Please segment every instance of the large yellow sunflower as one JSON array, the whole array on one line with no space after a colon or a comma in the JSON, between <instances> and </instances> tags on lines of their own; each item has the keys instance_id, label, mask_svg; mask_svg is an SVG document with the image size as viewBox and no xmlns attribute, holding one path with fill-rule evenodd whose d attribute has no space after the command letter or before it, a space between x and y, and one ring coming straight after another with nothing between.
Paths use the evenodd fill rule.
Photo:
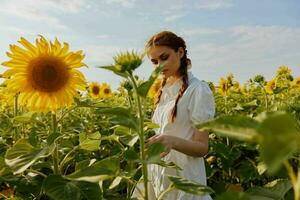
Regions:
<instances>
[{"instance_id":1,"label":"large yellow sunflower","mask_svg":"<svg viewBox=\"0 0 300 200\"><path fill-rule=\"evenodd\" d=\"M102 83L100 87L101 88L100 90L100 94L102 98L108 98L112 97L112 91L110 87L107 83Z\"/></svg>"},{"instance_id":2,"label":"large yellow sunflower","mask_svg":"<svg viewBox=\"0 0 300 200\"><path fill-rule=\"evenodd\" d=\"M150 88L148 92L148 96L153 99L154 98L155 98L158 91L160 90L162 82L162 79L156 79Z\"/></svg>"},{"instance_id":3,"label":"large yellow sunflower","mask_svg":"<svg viewBox=\"0 0 300 200\"><path fill-rule=\"evenodd\" d=\"M21 36L19 43L24 46L10 45L10 52L7 52L7 56L12 59L1 64L9 68L2 76L9 79L6 81L8 89L15 92L20 92L19 101L20 105L25 105L30 109L40 111L55 110L58 108L71 105L73 101L73 97L77 95L77 90L85 90L86 83L83 74L75 69L86 65L82 61L84 57L82 51L70 52L68 43L61 44L56 38L53 44L42 36L36 39L35 45L31 43Z\"/></svg>"},{"instance_id":4,"label":"large yellow sunflower","mask_svg":"<svg viewBox=\"0 0 300 200\"><path fill-rule=\"evenodd\" d=\"M101 93L101 89L100 85L96 82L92 82L89 86L89 93L91 97L95 99L100 98Z\"/></svg>"}]
</instances>

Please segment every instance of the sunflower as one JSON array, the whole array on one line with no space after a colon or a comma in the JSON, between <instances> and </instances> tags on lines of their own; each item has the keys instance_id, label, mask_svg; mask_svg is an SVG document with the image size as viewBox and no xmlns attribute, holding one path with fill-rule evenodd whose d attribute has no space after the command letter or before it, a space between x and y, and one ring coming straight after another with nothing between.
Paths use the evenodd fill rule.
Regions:
<instances>
[{"instance_id":1,"label":"sunflower","mask_svg":"<svg viewBox=\"0 0 300 200\"><path fill-rule=\"evenodd\" d=\"M267 93L272 94L273 94L273 91L276 87L276 83L275 79L270 80L272 81L267 82L266 86L265 84L265 89Z\"/></svg>"},{"instance_id":2,"label":"sunflower","mask_svg":"<svg viewBox=\"0 0 300 200\"><path fill-rule=\"evenodd\" d=\"M69 106L73 103L74 98L77 94L77 90L85 90L86 83L83 74L76 69L85 65L82 61L84 57L82 51L70 52L68 43L61 44L56 38L53 44L42 36L36 39L35 45L31 43L21 36L19 43L24 46L10 45L10 52L7 52L7 56L12 59L1 64L9 68L3 75L7 79L7 88L11 91L20 92L19 101L20 105L26 105L30 110L42 111L55 110L60 107Z\"/></svg>"},{"instance_id":3,"label":"sunflower","mask_svg":"<svg viewBox=\"0 0 300 200\"><path fill-rule=\"evenodd\" d=\"M208 84L212 92L215 93L215 86L213 82L209 81Z\"/></svg>"},{"instance_id":4,"label":"sunflower","mask_svg":"<svg viewBox=\"0 0 300 200\"><path fill-rule=\"evenodd\" d=\"M13 106L14 104L14 98L16 94L14 93L9 92L6 87L0 87L0 105L1 105L0 107L3 108L9 106Z\"/></svg>"},{"instance_id":5,"label":"sunflower","mask_svg":"<svg viewBox=\"0 0 300 200\"><path fill-rule=\"evenodd\" d=\"M100 87L100 96L103 98L108 98L112 97L112 91L110 87L107 83L102 83Z\"/></svg>"},{"instance_id":6,"label":"sunflower","mask_svg":"<svg viewBox=\"0 0 300 200\"><path fill-rule=\"evenodd\" d=\"M152 85L151 86L148 92L148 97L152 98L151 99L155 98L158 91L160 90L162 82L162 79L156 79Z\"/></svg>"},{"instance_id":7,"label":"sunflower","mask_svg":"<svg viewBox=\"0 0 300 200\"><path fill-rule=\"evenodd\" d=\"M288 67L283 65L279 67L277 71L277 75L291 75L291 69Z\"/></svg>"},{"instance_id":8,"label":"sunflower","mask_svg":"<svg viewBox=\"0 0 300 200\"><path fill-rule=\"evenodd\" d=\"M298 78L295 78L291 84L292 87L295 88L300 88L300 77L296 77Z\"/></svg>"},{"instance_id":9,"label":"sunflower","mask_svg":"<svg viewBox=\"0 0 300 200\"><path fill-rule=\"evenodd\" d=\"M89 86L89 93L91 97L95 99L100 98L100 92L101 88L99 84L96 82L92 82Z\"/></svg>"},{"instance_id":10,"label":"sunflower","mask_svg":"<svg viewBox=\"0 0 300 200\"><path fill-rule=\"evenodd\" d=\"M228 89L228 84L226 79L222 78L221 77L219 84L219 93L223 96L225 96L229 88Z\"/></svg>"}]
</instances>

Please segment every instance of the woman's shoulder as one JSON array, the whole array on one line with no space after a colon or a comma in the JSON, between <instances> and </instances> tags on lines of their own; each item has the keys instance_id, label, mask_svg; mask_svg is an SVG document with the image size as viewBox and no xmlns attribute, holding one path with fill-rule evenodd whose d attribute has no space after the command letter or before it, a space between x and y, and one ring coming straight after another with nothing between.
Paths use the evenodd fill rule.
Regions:
<instances>
[{"instance_id":1,"label":"woman's shoulder","mask_svg":"<svg viewBox=\"0 0 300 200\"><path fill-rule=\"evenodd\" d=\"M203 80L201 80L196 77L190 72L189 73L189 82L188 91L189 89L191 93L192 92L196 90L199 92L208 92L210 93L211 91L209 86L207 82Z\"/></svg>"}]
</instances>

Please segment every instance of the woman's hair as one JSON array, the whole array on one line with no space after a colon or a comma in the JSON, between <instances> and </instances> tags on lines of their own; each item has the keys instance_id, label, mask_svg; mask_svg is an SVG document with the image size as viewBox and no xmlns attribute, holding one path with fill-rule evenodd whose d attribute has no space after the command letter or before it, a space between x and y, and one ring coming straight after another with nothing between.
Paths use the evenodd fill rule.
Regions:
<instances>
[{"instance_id":1,"label":"woman's hair","mask_svg":"<svg viewBox=\"0 0 300 200\"><path fill-rule=\"evenodd\" d=\"M175 119L177 114L177 104L179 100L183 95L188 86L188 78L187 71L188 67L191 63L190 59L188 58L187 57L187 53L185 41L183 39L172 32L168 31L162 31L152 36L149 40L146 45L146 51L147 51L151 48L157 46L164 46L168 47L172 49L176 52L178 51L181 46L184 50L184 54L180 61L179 74L180 72L181 78L183 83L177 95L174 107L172 110L171 115L171 122L174 122ZM165 86L166 82L166 78L164 78L162 82L161 86L157 93L155 101L155 106L159 103L162 93L162 88Z\"/></svg>"}]
</instances>

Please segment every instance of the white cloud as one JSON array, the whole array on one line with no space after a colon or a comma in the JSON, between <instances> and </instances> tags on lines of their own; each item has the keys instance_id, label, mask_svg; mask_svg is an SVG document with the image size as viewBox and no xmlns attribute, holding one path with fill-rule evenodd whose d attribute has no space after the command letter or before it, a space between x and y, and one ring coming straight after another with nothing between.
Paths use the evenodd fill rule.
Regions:
<instances>
[{"instance_id":1,"label":"white cloud","mask_svg":"<svg viewBox=\"0 0 300 200\"><path fill-rule=\"evenodd\" d=\"M195 28L189 29L187 28L182 31L183 34L187 37L198 36L202 36L216 34L220 33L220 30L211 28L201 27L197 27L199 28Z\"/></svg>"},{"instance_id":2,"label":"white cloud","mask_svg":"<svg viewBox=\"0 0 300 200\"><path fill-rule=\"evenodd\" d=\"M219 44L216 42L209 42L201 44L198 44L192 47L192 59L204 70L214 73L212 79L222 76L230 72L237 74L242 79L252 78L248 75L250 74L254 75L260 73L267 76L269 78L273 75L278 66L285 64L292 68L296 73L300 73L300 54L299 50L300 38L300 28L292 28L280 26L239 26L227 29L220 29L220 31L223 43ZM217 39L216 35L212 36Z\"/></svg>"},{"instance_id":3,"label":"white cloud","mask_svg":"<svg viewBox=\"0 0 300 200\"><path fill-rule=\"evenodd\" d=\"M126 8L130 8L134 7L134 6L137 1L138 0L104 0L105 3L110 4L117 4L121 5L121 6Z\"/></svg>"},{"instance_id":4,"label":"white cloud","mask_svg":"<svg viewBox=\"0 0 300 200\"><path fill-rule=\"evenodd\" d=\"M228 8L233 6L232 0L198 0L194 5L196 9L213 10Z\"/></svg>"},{"instance_id":5,"label":"white cloud","mask_svg":"<svg viewBox=\"0 0 300 200\"><path fill-rule=\"evenodd\" d=\"M122 47L114 46L96 45L89 45L81 48L84 52L89 63L94 64L109 64L111 63L113 59L111 58L121 51L124 50Z\"/></svg>"},{"instance_id":6,"label":"white cloud","mask_svg":"<svg viewBox=\"0 0 300 200\"><path fill-rule=\"evenodd\" d=\"M178 13L176 14L172 14L168 16L165 17L165 21L168 22L172 22L177 20L185 16L185 14L182 14Z\"/></svg>"},{"instance_id":7,"label":"white cloud","mask_svg":"<svg viewBox=\"0 0 300 200\"><path fill-rule=\"evenodd\" d=\"M58 17L54 16L54 13L75 13L81 11L81 10L89 7L88 0L72 0L68 1L58 0L23 0L25 1L17 0L7 0L4 2L2 2L0 10L3 13L8 15L8 17L15 16L26 19L26 20L42 22L48 25L50 25L60 29L64 29L67 28L59 19Z\"/></svg>"}]
</instances>

